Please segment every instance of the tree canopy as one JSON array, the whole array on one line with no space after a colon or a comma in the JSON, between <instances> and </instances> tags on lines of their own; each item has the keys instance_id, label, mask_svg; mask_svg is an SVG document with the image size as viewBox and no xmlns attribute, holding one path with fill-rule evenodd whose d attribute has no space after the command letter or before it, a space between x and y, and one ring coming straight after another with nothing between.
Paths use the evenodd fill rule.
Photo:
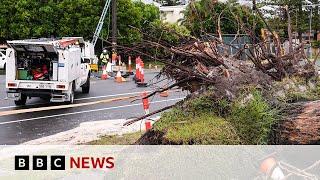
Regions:
<instances>
[{"instance_id":1,"label":"tree canopy","mask_svg":"<svg viewBox=\"0 0 320 180\"><path fill-rule=\"evenodd\" d=\"M83 36L87 40L91 40L104 6L105 0L44 0L40 1L32 0L1 0L0 7L0 40L3 41L13 39L38 38L43 37ZM131 0L117 0L117 13L119 43L125 44L129 44L140 40L141 36L138 30L130 27L145 28L152 22L160 19L159 9L152 5L144 4L138 1L133 3ZM102 34L104 38L107 38L109 33L110 19L110 8L109 13L106 18Z\"/></svg>"},{"instance_id":2,"label":"tree canopy","mask_svg":"<svg viewBox=\"0 0 320 180\"><path fill-rule=\"evenodd\" d=\"M297 0L271 0L266 3L262 3L265 5L266 4L273 5L277 6L276 10L269 12L272 16L270 17L268 22L272 28L278 31L283 35L281 36L286 36L287 34L287 19L288 17L285 8L285 6L287 6L291 16L292 22L293 31L298 32L300 39L303 32L307 32L309 31L311 8L312 10L312 30L314 30L315 35L315 37L320 28L319 10L319 6L313 7L306 7L303 5L308 5L307 1ZM319 4L319 0L311 0L308 2L310 2L314 4Z\"/></svg>"},{"instance_id":3,"label":"tree canopy","mask_svg":"<svg viewBox=\"0 0 320 180\"><path fill-rule=\"evenodd\" d=\"M240 20L245 23L249 26L254 27L255 25L257 34L263 26L262 21L254 15L249 7L239 5L239 4L231 2L225 3L209 0L201 0L199 1L194 1L189 4L185 12L185 18L183 24L195 35L202 35L206 33L218 34L218 22L220 18L221 33L226 34L236 34L239 28L241 33L242 32L238 25Z\"/></svg>"}]
</instances>

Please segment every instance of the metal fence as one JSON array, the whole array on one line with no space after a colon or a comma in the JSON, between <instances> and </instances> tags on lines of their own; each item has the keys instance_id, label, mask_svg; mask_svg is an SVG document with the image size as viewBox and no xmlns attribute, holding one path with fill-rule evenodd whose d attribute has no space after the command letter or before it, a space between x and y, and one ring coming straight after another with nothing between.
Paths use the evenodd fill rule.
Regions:
<instances>
[{"instance_id":1,"label":"metal fence","mask_svg":"<svg viewBox=\"0 0 320 180\"><path fill-rule=\"evenodd\" d=\"M232 56L238 54L239 54L240 59L245 60L247 59L247 55L246 54L248 53L252 43L248 35L244 34L237 35L235 34L223 34L222 37L224 43L228 45L227 48L228 54ZM209 34L207 35L202 37L202 40L207 41L209 41L218 38L218 35L213 34ZM221 53L225 52L225 47L219 46L218 49ZM244 49L245 46L249 47L249 49Z\"/></svg>"}]
</instances>

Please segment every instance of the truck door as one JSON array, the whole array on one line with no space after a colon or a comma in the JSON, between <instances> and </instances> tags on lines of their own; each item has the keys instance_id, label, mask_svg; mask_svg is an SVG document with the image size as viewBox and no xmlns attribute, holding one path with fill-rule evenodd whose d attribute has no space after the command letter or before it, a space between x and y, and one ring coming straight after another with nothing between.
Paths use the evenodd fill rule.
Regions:
<instances>
[{"instance_id":1,"label":"truck door","mask_svg":"<svg viewBox=\"0 0 320 180\"><path fill-rule=\"evenodd\" d=\"M90 63L90 59L88 58L82 57L81 59L81 63L80 67L81 67L80 69L81 73L80 71L81 75L81 79L82 83L80 84L84 84L86 82L89 70L88 67L89 69L88 64L89 61Z\"/></svg>"}]
</instances>

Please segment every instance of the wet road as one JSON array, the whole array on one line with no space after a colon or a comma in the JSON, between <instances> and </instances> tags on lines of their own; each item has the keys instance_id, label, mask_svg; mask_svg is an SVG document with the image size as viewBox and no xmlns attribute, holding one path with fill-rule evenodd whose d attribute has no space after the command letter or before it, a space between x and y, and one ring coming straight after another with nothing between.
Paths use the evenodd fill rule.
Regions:
<instances>
[{"instance_id":1,"label":"wet road","mask_svg":"<svg viewBox=\"0 0 320 180\"><path fill-rule=\"evenodd\" d=\"M140 101L131 102L132 100L127 100L76 107L53 110L48 110L36 112L30 112L5 116L0 116L0 145L9 144L19 144L31 140L54 134L77 127L80 123L84 122L102 120L128 118L135 117L143 115L143 109ZM144 90L152 90L156 88L154 85L144 88L137 88L134 82L116 83L111 79L104 81L96 78L92 78L91 83L91 89L89 94L81 94L81 92L76 92L75 98L76 98L75 104L80 104L102 100L141 94ZM48 103L38 98L27 99L27 106L16 108L12 100L6 100L5 75L0 75L0 112L5 111L10 111L20 109L25 109L32 110L32 108L54 106L61 105L59 104ZM170 96L165 98L157 96L150 98L150 111L153 111L175 103L185 97L186 93L178 91L176 92L170 92ZM145 75L148 82L155 82L154 77L157 73L155 72L150 72ZM156 85L163 85L171 82L165 80Z\"/></svg>"}]
</instances>

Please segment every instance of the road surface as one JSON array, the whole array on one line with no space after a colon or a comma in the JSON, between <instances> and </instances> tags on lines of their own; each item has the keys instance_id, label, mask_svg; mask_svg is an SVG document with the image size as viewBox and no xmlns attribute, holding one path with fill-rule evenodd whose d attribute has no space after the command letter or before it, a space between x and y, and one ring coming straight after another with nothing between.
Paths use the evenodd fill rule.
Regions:
<instances>
[{"instance_id":1,"label":"road surface","mask_svg":"<svg viewBox=\"0 0 320 180\"><path fill-rule=\"evenodd\" d=\"M116 83L112 78L104 81L97 78L92 78L91 83L91 89L89 94L82 94L80 91L75 93L75 103L82 106L76 107L62 109L48 110L33 112L34 108L56 106L61 104L48 103L38 98L27 99L27 105L23 107L16 107L12 100L6 100L5 75L1 74L0 77L0 113L5 111L10 112L20 109L29 109L25 113L0 116L0 144L12 145L51 135L77 127L83 122L114 119L129 118L143 115L144 111L140 100L131 103L132 99L106 103L100 103L91 105L83 106L82 105L88 102L93 102L101 100L138 95L145 91L156 89L155 86L150 86L146 88L138 88L133 81L121 83ZM186 93L179 91L174 92L170 92L170 96L166 98L158 96L149 99L151 103L150 106L150 111L153 111L175 103L185 97ZM157 73L155 72L150 72L145 74L147 81L150 82ZM168 83L168 81L163 81L158 85L162 85Z\"/></svg>"}]
</instances>

